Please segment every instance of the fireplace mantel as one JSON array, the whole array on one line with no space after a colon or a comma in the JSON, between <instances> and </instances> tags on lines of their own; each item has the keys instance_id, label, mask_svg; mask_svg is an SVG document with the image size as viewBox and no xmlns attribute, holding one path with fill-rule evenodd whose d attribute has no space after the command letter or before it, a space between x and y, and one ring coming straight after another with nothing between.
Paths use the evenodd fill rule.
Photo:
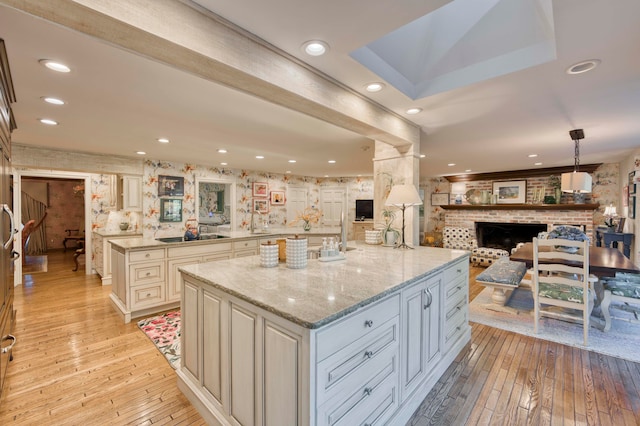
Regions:
<instances>
[{"instance_id":1,"label":"fireplace mantel","mask_svg":"<svg viewBox=\"0 0 640 426\"><path fill-rule=\"evenodd\" d=\"M475 205L465 204L449 204L447 205L438 206L446 210L539 210L596 210L601 205L597 204L479 204Z\"/></svg>"}]
</instances>

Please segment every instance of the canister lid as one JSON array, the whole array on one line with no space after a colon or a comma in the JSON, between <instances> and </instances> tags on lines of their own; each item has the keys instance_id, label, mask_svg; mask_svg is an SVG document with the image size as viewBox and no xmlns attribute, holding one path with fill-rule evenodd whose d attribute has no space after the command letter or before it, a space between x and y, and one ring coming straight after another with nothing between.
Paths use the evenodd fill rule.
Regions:
<instances>
[{"instance_id":1,"label":"canister lid","mask_svg":"<svg viewBox=\"0 0 640 426\"><path fill-rule=\"evenodd\" d=\"M296 234L292 237L287 237L287 239L296 240L306 240L306 237L301 237L297 234Z\"/></svg>"},{"instance_id":2,"label":"canister lid","mask_svg":"<svg viewBox=\"0 0 640 426\"><path fill-rule=\"evenodd\" d=\"M266 242L261 243L261 245L265 246L269 246L278 245L274 242L272 242L269 240Z\"/></svg>"}]
</instances>

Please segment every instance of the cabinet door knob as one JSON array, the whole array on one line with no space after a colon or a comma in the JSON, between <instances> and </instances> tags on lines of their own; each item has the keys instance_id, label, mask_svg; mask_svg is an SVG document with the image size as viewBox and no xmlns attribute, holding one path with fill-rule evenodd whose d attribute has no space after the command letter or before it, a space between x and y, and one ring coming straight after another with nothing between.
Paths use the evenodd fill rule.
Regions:
<instances>
[{"instance_id":1,"label":"cabinet door knob","mask_svg":"<svg viewBox=\"0 0 640 426\"><path fill-rule=\"evenodd\" d=\"M145 257L149 258L150 257L150 253L146 253Z\"/></svg>"},{"instance_id":2,"label":"cabinet door knob","mask_svg":"<svg viewBox=\"0 0 640 426\"><path fill-rule=\"evenodd\" d=\"M367 351L364 353L364 357L369 359L370 358L373 356L373 352L371 351Z\"/></svg>"},{"instance_id":3,"label":"cabinet door knob","mask_svg":"<svg viewBox=\"0 0 640 426\"><path fill-rule=\"evenodd\" d=\"M368 396L369 395L372 393L372 388L365 388L363 392L364 392L364 394Z\"/></svg>"},{"instance_id":4,"label":"cabinet door knob","mask_svg":"<svg viewBox=\"0 0 640 426\"><path fill-rule=\"evenodd\" d=\"M146 276L150 276L151 275L149 271L148 273L147 271Z\"/></svg>"},{"instance_id":5,"label":"cabinet door knob","mask_svg":"<svg viewBox=\"0 0 640 426\"><path fill-rule=\"evenodd\" d=\"M371 320L366 320L364 323L365 327L372 327L373 325L373 321Z\"/></svg>"}]
</instances>

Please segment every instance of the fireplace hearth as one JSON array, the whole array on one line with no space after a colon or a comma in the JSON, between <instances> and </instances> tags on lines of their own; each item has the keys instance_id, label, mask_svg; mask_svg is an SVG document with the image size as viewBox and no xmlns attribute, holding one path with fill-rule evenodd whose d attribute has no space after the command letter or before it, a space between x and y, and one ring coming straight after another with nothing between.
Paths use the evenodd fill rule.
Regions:
<instances>
[{"instance_id":1,"label":"fireplace hearth","mask_svg":"<svg viewBox=\"0 0 640 426\"><path fill-rule=\"evenodd\" d=\"M513 223L476 222L476 236L479 247L496 248L507 250L509 253L519 242L529 242L541 232L547 231L547 224Z\"/></svg>"}]
</instances>

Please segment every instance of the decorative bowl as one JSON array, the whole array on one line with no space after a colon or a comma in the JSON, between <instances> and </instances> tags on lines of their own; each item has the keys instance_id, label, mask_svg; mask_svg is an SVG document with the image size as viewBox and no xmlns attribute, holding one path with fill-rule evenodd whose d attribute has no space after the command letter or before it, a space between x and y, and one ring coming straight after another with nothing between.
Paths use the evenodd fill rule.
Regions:
<instances>
[{"instance_id":1,"label":"decorative bowl","mask_svg":"<svg viewBox=\"0 0 640 426\"><path fill-rule=\"evenodd\" d=\"M119 224L119 226L120 230L124 231L128 230L129 226L129 223L127 222L123 222Z\"/></svg>"}]
</instances>

